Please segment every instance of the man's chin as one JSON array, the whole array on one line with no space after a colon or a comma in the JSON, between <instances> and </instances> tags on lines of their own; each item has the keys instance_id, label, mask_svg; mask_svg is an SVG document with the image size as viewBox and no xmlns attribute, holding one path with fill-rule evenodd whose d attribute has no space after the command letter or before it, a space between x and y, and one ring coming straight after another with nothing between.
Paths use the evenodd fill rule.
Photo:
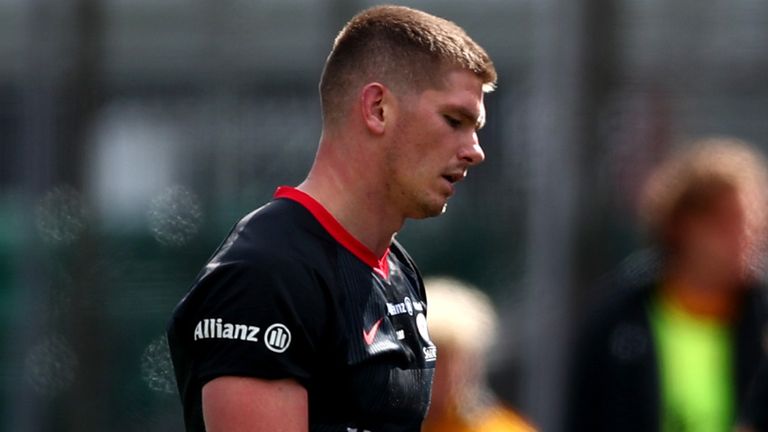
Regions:
<instances>
[{"instance_id":1,"label":"man's chin","mask_svg":"<svg viewBox=\"0 0 768 432\"><path fill-rule=\"evenodd\" d=\"M411 215L409 217L413 219L423 219L435 217L439 216L445 213L447 209L447 202L440 203L431 203L423 205L419 210L415 212Z\"/></svg>"}]
</instances>

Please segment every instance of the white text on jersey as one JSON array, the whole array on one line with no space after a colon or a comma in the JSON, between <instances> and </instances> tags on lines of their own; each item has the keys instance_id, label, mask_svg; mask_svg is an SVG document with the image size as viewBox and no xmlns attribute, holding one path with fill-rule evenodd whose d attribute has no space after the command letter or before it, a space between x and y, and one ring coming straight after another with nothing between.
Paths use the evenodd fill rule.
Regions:
<instances>
[{"instance_id":1,"label":"white text on jersey","mask_svg":"<svg viewBox=\"0 0 768 432\"><path fill-rule=\"evenodd\" d=\"M260 327L242 324L224 323L221 318L202 319L196 326L194 332L194 340L205 339L227 339L240 340L254 342L258 342L257 334L259 333Z\"/></svg>"}]
</instances>

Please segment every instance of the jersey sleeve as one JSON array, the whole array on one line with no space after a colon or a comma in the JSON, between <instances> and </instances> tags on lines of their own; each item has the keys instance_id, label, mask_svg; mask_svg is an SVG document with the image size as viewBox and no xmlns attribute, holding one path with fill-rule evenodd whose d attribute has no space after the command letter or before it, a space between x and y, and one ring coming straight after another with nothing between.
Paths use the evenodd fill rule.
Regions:
<instances>
[{"instance_id":1,"label":"jersey sleeve","mask_svg":"<svg viewBox=\"0 0 768 432\"><path fill-rule=\"evenodd\" d=\"M220 376L242 376L269 379L293 378L306 388L312 377L326 324L326 304L320 279L309 269L296 262L263 255L259 258L219 264L207 269L197 286L207 293L187 331L194 359L194 374L200 385Z\"/></svg>"}]
</instances>

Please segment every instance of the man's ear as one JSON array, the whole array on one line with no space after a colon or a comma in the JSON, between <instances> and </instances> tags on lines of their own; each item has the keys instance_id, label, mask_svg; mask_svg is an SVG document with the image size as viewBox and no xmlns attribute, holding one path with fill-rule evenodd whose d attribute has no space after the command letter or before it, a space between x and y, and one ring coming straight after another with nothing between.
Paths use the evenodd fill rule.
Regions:
<instances>
[{"instance_id":1,"label":"man's ear","mask_svg":"<svg viewBox=\"0 0 768 432\"><path fill-rule=\"evenodd\" d=\"M386 120L385 115L387 110L385 110L387 89L383 84L373 82L364 86L360 95L360 108L364 123L368 130L373 134L380 135L384 133Z\"/></svg>"}]
</instances>

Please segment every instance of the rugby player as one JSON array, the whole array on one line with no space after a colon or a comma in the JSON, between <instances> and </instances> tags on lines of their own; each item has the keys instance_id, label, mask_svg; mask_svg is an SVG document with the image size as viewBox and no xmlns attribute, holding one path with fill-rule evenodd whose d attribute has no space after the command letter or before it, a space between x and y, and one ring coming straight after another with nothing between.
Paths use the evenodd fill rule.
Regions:
<instances>
[{"instance_id":1,"label":"rugby player","mask_svg":"<svg viewBox=\"0 0 768 432\"><path fill-rule=\"evenodd\" d=\"M407 218L425 218L442 214L456 186L484 157L476 132L486 121L482 95L495 86L496 73L489 55L456 24L408 7L384 6L368 9L353 17L336 38L319 83L324 127L315 160L306 180L297 187L279 187L273 200L240 221L202 270L192 288L176 308L167 331L187 431L232 432L280 431L377 432L419 430L429 404L436 349L429 337L426 321L427 305L423 283L414 262L393 238Z\"/></svg>"}]
</instances>

